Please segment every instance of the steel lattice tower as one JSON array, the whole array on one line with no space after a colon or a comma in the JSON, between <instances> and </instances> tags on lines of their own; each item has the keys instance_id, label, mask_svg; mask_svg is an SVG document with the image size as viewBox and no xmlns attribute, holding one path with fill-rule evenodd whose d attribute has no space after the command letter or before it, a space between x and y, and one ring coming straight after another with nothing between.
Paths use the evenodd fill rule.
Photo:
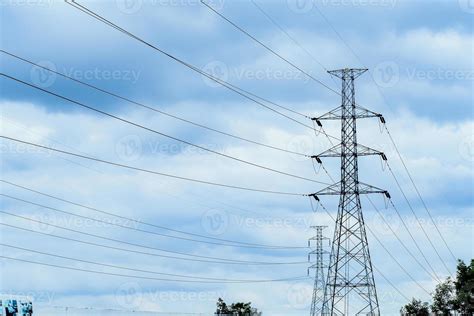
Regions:
<instances>
[{"instance_id":1,"label":"steel lattice tower","mask_svg":"<svg viewBox=\"0 0 474 316\"><path fill-rule=\"evenodd\" d=\"M341 181L330 186L312 195L319 202L319 195L340 195L339 205L324 294L322 311L321 315L380 315L379 306L363 216L360 201L360 194L377 193L383 193L389 196L387 191L359 182L358 173L358 156L373 155L380 155L383 159L387 159L383 153L358 144L357 139L357 119L372 117L377 117L384 123L383 116L356 105L354 81L368 69L342 69L328 72L342 80L342 105L319 117L313 119L321 127L321 120L341 120L341 143L322 153L312 157L321 164L321 157L340 157L341 163Z\"/></svg>"},{"instance_id":2,"label":"steel lattice tower","mask_svg":"<svg viewBox=\"0 0 474 316\"><path fill-rule=\"evenodd\" d=\"M310 266L308 270L309 275L309 269L316 269L315 276L314 287L311 306L310 313L311 316L316 316L321 314L322 305L323 301L325 285L325 274L324 272L327 267L324 261L324 255L329 253L324 250L323 243L324 240L329 240L329 238L323 236L323 229L328 226L312 226L311 228L316 229L316 235L308 240L308 246L311 247L311 241L316 241L316 248L309 253L308 259L310 262L311 255L316 255L316 263Z\"/></svg>"}]
</instances>

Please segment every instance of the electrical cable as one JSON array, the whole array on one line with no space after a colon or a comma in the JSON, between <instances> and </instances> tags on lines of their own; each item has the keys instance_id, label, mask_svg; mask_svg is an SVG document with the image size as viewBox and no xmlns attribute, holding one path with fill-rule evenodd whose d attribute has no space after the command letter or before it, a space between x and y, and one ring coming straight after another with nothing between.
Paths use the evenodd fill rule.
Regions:
<instances>
[{"instance_id":1,"label":"electrical cable","mask_svg":"<svg viewBox=\"0 0 474 316\"><path fill-rule=\"evenodd\" d=\"M159 172L151 170L113 162L80 154L74 153L67 151L58 149L13 138L6 136L0 135L0 139L1 138L35 147L44 149L76 157L114 166L137 171L171 178L193 182L203 184L247 191L254 192L273 194L293 196L308 196L308 194L266 190L239 186L231 185L208 181L185 177L164 173Z\"/></svg>"},{"instance_id":2,"label":"electrical cable","mask_svg":"<svg viewBox=\"0 0 474 316\"><path fill-rule=\"evenodd\" d=\"M23 189L40 195L44 196L66 203L86 209L118 218L128 221L156 228L187 235L225 242L246 245L259 246L263 247L278 248L288 248L283 246L273 246L236 241L208 236L200 234L188 232L167 227L131 218L120 215L107 211L102 210L82 204L61 198L20 185L6 180L0 179L0 183L1 182Z\"/></svg>"},{"instance_id":3,"label":"electrical cable","mask_svg":"<svg viewBox=\"0 0 474 316\"><path fill-rule=\"evenodd\" d=\"M125 123L159 135L185 144L229 159L255 167L297 179L318 183L327 184L322 182L304 177L292 174L245 160L226 154L190 142L164 133L120 117L115 115L82 103L40 87L21 80L3 73L0 73L0 75L17 82L23 84L59 98L67 101L71 103L101 114Z\"/></svg>"},{"instance_id":4,"label":"electrical cable","mask_svg":"<svg viewBox=\"0 0 474 316\"><path fill-rule=\"evenodd\" d=\"M256 244L245 243L233 244L201 240L165 234L147 230L140 229L134 227L107 221L67 211L37 203L20 198L5 194L0 193L0 197L1 196L25 203L36 206L46 209L65 214L84 219L93 221L99 223L118 227L143 233L164 237L192 242L201 243L220 246L227 247L249 248L258 249L297 249L308 248L306 247L276 246Z\"/></svg>"},{"instance_id":5,"label":"electrical cable","mask_svg":"<svg viewBox=\"0 0 474 316\"><path fill-rule=\"evenodd\" d=\"M312 130L312 127L270 107L253 98L257 98L265 102L267 102L287 111L297 114L306 118L310 118L310 117L291 109L267 100L252 93L236 86L228 82L218 78L178 58L154 45L122 28L82 5L74 1L66 1L66 3L99 21L142 43L177 62L198 73L251 101L293 121L298 124L306 127Z\"/></svg>"},{"instance_id":6,"label":"electrical cable","mask_svg":"<svg viewBox=\"0 0 474 316\"><path fill-rule=\"evenodd\" d=\"M38 64L32 61L19 56L7 51L0 49L0 53L1 52L15 58L30 64L34 66L48 71L80 84L114 97L119 99L133 104L138 106L175 119L183 122L233 138L264 147L284 152L306 157L310 157L310 155L274 146L255 141L250 139L228 133L211 127L182 118L178 116L158 109L158 108L145 105L145 104L135 101L104 89L98 87L49 68Z\"/></svg>"},{"instance_id":7,"label":"electrical cable","mask_svg":"<svg viewBox=\"0 0 474 316\"><path fill-rule=\"evenodd\" d=\"M308 262L270 262L252 261L238 260L190 254L177 251L173 251L165 249L138 244L116 239L72 229L23 216L3 211L0 211L1 213L27 221L60 229L66 231L100 239L110 241L135 247L168 253L191 257L191 258L171 256L141 251L130 249L111 246L82 240L29 229L0 222L0 225L11 228L64 240L71 241L97 247L131 253L170 259L177 260L218 264L241 265L282 265L305 264ZM203 258L201 259L193 259L195 258Z\"/></svg>"}]
</instances>

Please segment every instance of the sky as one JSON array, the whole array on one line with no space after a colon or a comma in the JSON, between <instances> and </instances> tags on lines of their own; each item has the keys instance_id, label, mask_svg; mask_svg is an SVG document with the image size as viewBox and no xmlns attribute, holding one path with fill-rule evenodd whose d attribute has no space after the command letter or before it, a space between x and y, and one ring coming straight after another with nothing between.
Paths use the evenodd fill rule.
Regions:
<instances>
[{"instance_id":1,"label":"sky","mask_svg":"<svg viewBox=\"0 0 474 316\"><path fill-rule=\"evenodd\" d=\"M222 279L255 280L295 279L299 280L243 284L157 281L74 271L6 259L0 260L0 292L4 295L30 295L40 311L69 306L212 315L218 296L229 302L250 301L266 315L300 315L309 313L313 283L307 277L308 257L307 240L314 235L311 225L327 225L324 234L332 240L334 223L321 207L314 211L307 197L270 194L210 186L108 165L1 139L1 180L115 214L120 218L73 205L2 182L0 204L0 225L1 254L10 258L113 273L150 277L150 273L133 272L29 252L24 249L101 263L163 273ZM402 190L377 156L359 158L359 179L389 192L403 223L381 194L369 197L382 217L364 196L361 200L382 315L397 315L401 306L414 296L427 301L435 285L413 240L415 240L440 279L455 271L456 259L469 260L473 257L473 165L474 161L473 110L473 2L468 0L437 1L379 0L263 0L245 1L213 0L208 3L270 48L336 92L342 85L326 71L345 67L370 69L355 82L357 103L382 115L423 200L418 196L388 136L375 117L358 121L358 142L384 152ZM157 172L237 186L306 194L323 189L332 180L307 158L253 144L192 125L87 87L0 52L1 135ZM314 155L332 147L326 137L221 86L155 50L86 15L65 2L49 0L1 0L1 50L124 97L193 122L274 147ZM266 99L312 118L339 106L341 96L308 77L235 29L197 0L111 0L78 2L163 50L200 69ZM322 183L317 183L266 170L168 138L91 110L5 77L4 74L118 117L223 154ZM142 252L170 255L168 251L251 262L298 262L279 265L222 264L151 256ZM211 241L221 239L297 249L268 249L226 246L193 241L188 239ZM321 201L333 217L337 214L338 197L322 196ZM339 161L329 157L323 162L332 178L339 178ZM125 252L54 237L50 234L137 251ZM334 120L323 123L327 134L340 137L340 124ZM139 221L216 239L204 238L144 225ZM311 126L311 120L281 109L281 113ZM400 241L423 263L424 269L407 253ZM80 233L104 236L107 240Z\"/></svg>"}]
</instances>

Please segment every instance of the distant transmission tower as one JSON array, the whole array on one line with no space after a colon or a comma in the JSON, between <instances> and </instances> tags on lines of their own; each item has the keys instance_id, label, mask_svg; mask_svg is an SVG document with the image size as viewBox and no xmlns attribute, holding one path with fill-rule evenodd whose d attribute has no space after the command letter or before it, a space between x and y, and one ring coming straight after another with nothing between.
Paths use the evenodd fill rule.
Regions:
<instances>
[{"instance_id":1,"label":"distant transmission tower","mask_svg":"<svg viewBox=\"0 0 474 316\"><path fill-rule=\"evenodd\" d=\"M355 101L355 95L354 80L364 73L368 69L342 69L328 72L342 80L342 105L319 117L312 119L321 127L321 120L341 120L341 143L318 155L313 157L319 164L322 157L341 157L341 181L330 186L312 195L318 202L321 195L340 195L340 199L328 271L323 300L322 315L380 315L379 306L368 245L365 226L360 201L360 194L377 193L382 193L389 197L387 191L359 182L358 173L358 156L373 155L379 155L386 161L386 157L383 153L361 145L357 144L356 121L361 118L377 117L384 123L382 115L363 108L357 105Z\"/></svg>"},{"instance_id":2,"label":"distant transmission tower","mask_svg":"<svg viewBox=\"0 0 474 316\"><path fill-rule=\"evenodd\" d=\"M311 241L316 242L316 248L309 253L309 260L311 259L311 255L316 255L316 260L315 264L311 265L308 270L309 275L309 269L316 269L315 277L311 308L310 312L310 316L314 316L321 315L322 305L323 301L323 297L325 286L325 274L324 272L327 267L326 263L325 265L324 255L329 253L324 250L323 243L324 240L329 240L329 238L323 236L323 229L328 226L312 226L310 227L316 230L316 235L308 240L308 246L311 247Z\"/></svg>"}]
</instances>

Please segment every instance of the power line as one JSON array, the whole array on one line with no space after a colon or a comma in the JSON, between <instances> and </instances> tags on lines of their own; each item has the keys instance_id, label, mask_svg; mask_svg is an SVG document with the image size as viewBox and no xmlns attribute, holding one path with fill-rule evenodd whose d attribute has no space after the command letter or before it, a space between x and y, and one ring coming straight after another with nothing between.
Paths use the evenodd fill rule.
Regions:
<instances>
[{"instance_id":1,"label":"power line","mask_svg":"<svg viewBox=\"0 0 474 316\"><path fill-rule=\"evenodd\" d=\"M264 147L284 152L306 157L310 158L310 155L286 149L266 144L219 130L214 128L209 127L205 125L188 120L178 116L158 109L130 99L117 94L98 87L83 81L79 80L67 75L44 66L37 64L32 61L19 56L12 53L4 50L0 50L3 53L32 65L63 77L67 79L101 92L114 97L120 99L138 106L161 114L186 123L211 131L230 137L250 143Z\"/></svg>"},{"instance_id":2,"label":"power line","mask_svg":"<svg viewBox=\"0 0 474 316\"><path fill-rule=\"evenodd\" d=\"M405 162L399 151L398 147L395 142L385 123L384 125L385 129L394 148L411 182L429 217L434 226L453 259L454 261L458 261L440 230L426 204ZM352 47L347 43L342 36L318 7L319 6L315 6L319 13L330 27L335 33L339 39L358 60L362 64L364 64L362 60ZM386 106L389 107L387 99L377 83L372 73L369 70L370 77L375 85L381 96ZM443 262L448 271L449 270Z\"/></svg>"},{"instance_id":3,"label":"power line","mask_svg":"<svg viewBox=\"0 0 474 316\"><path fill-rule=\"evenodd\" d=\"M125 123L159 135L182 143L229 159L255 167L297 179L318 183L327 184L322 182L304 177L288 173L245 160L226 154L216 151L200 145L195 144L185 140L166 134L159 131L131 121L93 107L58 94L21 80L3 73L0 73L0 75L17 82L26 85L74 104L109 117Z\"/></svg>"},{"instance_id":4,"label":"power line","mask_svg":"<svg viewBox=\"0 0 474 316\"><path fill-rule=\"evenodd\" d=\"M305 249L308 247L275 246L256 244L247 243L231 244L225 243L200 240L189 238L165 234L133 227L103 220L67 211L37 203L20 198L5 194L0 193L0 197L1 196L25 203L61 213L97 222L143 233L164 237L181 240L199 243L228 247L250 248L263 249ZM130 219L135 222L137 221Z\"/></svg>"},{"instance_id":5,"label":"power line","mask_svg":"<svg viewBox=\"0 0 474 316\"><path fill-rule=\"evenodd\" d=\"M216 10L208 4L202 0L199 1L217 15L233 26L235 28L260 45L277 57L293 67L305 75L312 80L323 86L329 90L339 95L341 94L327 85L304 70L287 59L267 45L265 44L247 31Z\"/></svg>"},{"instance_id":6,"label":"power line","mask_svg":"<svg viewBox=\"0 0 474 316\"><path fill-rule=\"evenodd\" d=\"M391 134L386 125L384 125L385 129L386 130L390 140L395 149L396 152L413 186L427 213L428 214L431 221L436 229L444 244L450 253L452 257L456 262L457 260L446 241L433 218L433 217L420 193L408 168Z\"/></svg>"},{"instance_id":7,"label":"power line","mask_svg":"<svg viewBox=\"0 0 474 316\"><path fill-rule=\"evenodd\" d=\"M199 280L214 281L218 282L241 283L246 283L271 282L277 280L258 280L236 279L213 278L207 277L199 277L190 275L174 274L133 268L120 266L92 261L55 254L45 252L2 243L0 243L0 246L6 247L19 250L25 251L30 253L34 253L52 257L90 264L111 268L130 271L145 273L156 275L162 275L166 276L183 278Z\"/></svg>"},{"instance_id":8,"label":"power line","mask_svg":"<svg viewBox=\"0 0 474 316\"><path fill-rule=\"evenodd\" d=\"M102 16L94 12L74 1L70 2L66 0L66 3L99 21L140 42L164 55L209 79L226 88L259 105L280 115L302 126L312 129L312 127L293 118L255 99L256 98L260 100L274 105L280 108L306 118L310 117L289 108L267 100L253 93L238 87L228 82L218 78L188 63L181 59L176 57L169 53L154 45L135 35L106 19Z\"/></svg>"},{"instance_id":9,"label":"power line","mask_svg":"<svg viewBox=\"0 0 474 316\"><path fill-rule=\"evenodd\" d=\"M408 227L398 211L398 209L394 207L393 201L389 200L392 206L396 212L404 227L410 236L416 247L427 264L430 269L432 270L433 274L426 269L426 268L409 249L405 244L387 221L380 211L369 197L367 197L368 200L377 213L382 219L384 223L389 229L402 246L407 252L424 271L431 277L437 279L438 282L441 282L441 280L432 266L424 254L413 236L409 230Z\"/></svg>"},{"instance_id":10,"label":"power line","mask_svg":"<svg viewBox=\"0 0 474 316\"><path fill-rule=\"evenodd\" d=\"M282 265L305 264L307 262L270 262L252 261L238 260L190 254L182 252L175 251L133 243L125 241L85 232L33 219L23 216L3 211L0 211L1 213L27 221L56 228L67 231L104 240L110 241L135 247L157 251L191 257L190 258L165 255L117 247L81 240L53 234L34 230L21 227L4 223L0 223L0 225L20 230L65 240L89 245L97 247L131 253L163 258L178 260L207 263L237 265L254 265L258 266L263 265Z\"/></svg>"},{"instance_id":11,"label":"power line","mask_svg":"<svg viewBox=\"0 0 474 316\"><path fill-rule=\"evenodd\" d=\"M452 275L451 271L450 270L441 256L425 229L419 218L415 212L413 207L412 206L401 185L394 173L390 165L387 162L387 166L389 171L394 179L397 186L402 194L402 195L413 215L417 221L423 233L427 239L429 243L444 266L448 272L448 274Z\"/></svg>"},{"instance_id":12,"label":"power line","mask_svg":"<svg viewBox=\"0 0 474 316\"><path fill-rule=\"evenodd\" d=\"M267 280L263 280L255 282L234 282L212 281L204 281L190 280L168 279L130 275L120 274L100 271L78 268L47 263L4 256L0 256L0 258L38 265L70 270L111 276L139 279L158 281L172 282L193 283L256 283L263 283L284 282L308 279L308 277L300 277L284 279Z\"/></svg>"},{"instance_id":13,"label":"power line","mask_svg":"<svg viewBox=\"0 0 474 316\"><path fill-rule=\"evenodd\" d=\"M0 182L2 182L22 189L66 203L86 209L118 218L144 225L174 232L207 239L238 244L256 246L266 247L273 248L289 248L285 246L273 246L251 243L230 240L207 236L201 234L193 233L188 232L167 227L127 217L114 213L107 211L102 210L82 204L61 198L20 185L6 180L0 179Z\"/></svg>"},{"instance_id":14,"label":"power line","mask_svg":"<svg viewBox=\"0 0 474 316\"><path fill-rule=\"evenodd\" d=\"M131 166L119 163L109 161L84 155L41 145L5 136L0 135L0 139L1 138L35 147L44 149L76 157L114 166L137 171L171 178L193 182L203 184L222 187L247 191L263 193L283 195L294 196L307 196L308 194L295 193L289 192L275 191L252 188L238 186L225 184L214 182L206 181L193 178L184 177L155 171Z\"/></svg>"},{"instance_id":15,"label":"power line","mask_svg":"<svg viewBox=\"0 0 474 316\"><path fill-rule=\"evenodd\" d=\"M378 214L379 214L384 222L389 228L393 234L409 254L420 266L426 272L431 276L429 277L435 277L439 281L441 280L421 249L418 243L410 231L399 211L395 206L392 200L390 199L390 203L397 214L398 217L402 223L405 229L408 233L413 242L430 269L433 271L433 275L428 271L425 266L421 264L417 258L412 253L398 236L382 214L375 205L368 195L366 196L370 203ZM333 183L336 183L332 177L328 171L322 163L321 165L324 171ZM329 137L328 140L332 143L331 139Z\"/></svg>"},{"instance_id":16,"label":"power line","mask_svg":"<svg viewBox=\"0 0 474 316\"><path fill-rule=\"evenodd\" d=\"M382 247L389 255L392 259L401 269L413 282L425 292L430 295L430 292L423 287L403 266L383 244L379 238L378 239L376 235L367 225L365 226L370 233ZM334 222L336 222L336 219L330 213L327 209L327 208L323 206L321 202L319 201L320 204L325 211ZM375 268L374 264L373 267ZM380 270L379 273L381 273Z\"/></svg>"},{"instance_id":17,"label":"power line","mask_svg":"<svg viewBox=\"0 0 474 316\"><path fill-rule=\"evenodd\" d=\"M302 50L315 62L326 71L328 71L328 69L320 62L316 59L313 54L312 54L302 45L287 31L273 18L259 5L257 3L255 0L251 0L252 4L274 25L284 34L296 45ZM332 76L329 77L333 78ZM334 79L333 82L335 82Z\"/></svg>"}]
</instances>

